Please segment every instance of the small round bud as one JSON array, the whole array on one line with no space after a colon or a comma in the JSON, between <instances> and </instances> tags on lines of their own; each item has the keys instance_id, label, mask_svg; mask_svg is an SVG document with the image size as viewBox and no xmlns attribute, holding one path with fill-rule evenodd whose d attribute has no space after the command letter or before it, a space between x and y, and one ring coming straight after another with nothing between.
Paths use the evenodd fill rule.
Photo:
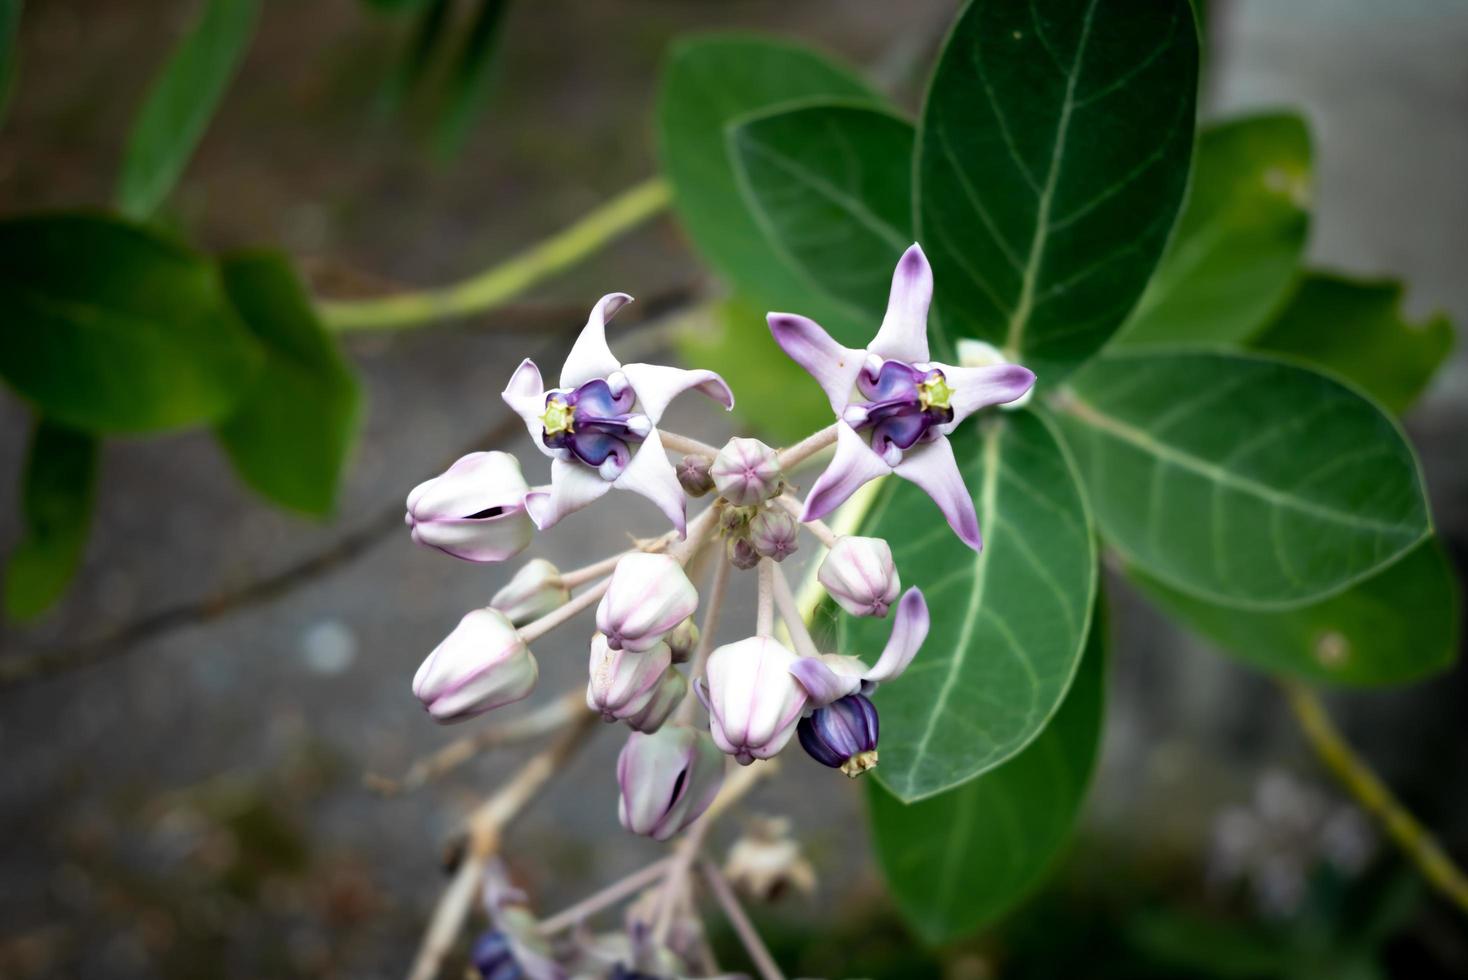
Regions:
<instances>
[{"instance_id":1,"label":"small round bud","mask_svg":"<svg viewBox=\"0 0 1468 980\"><path fill-rule=\"evenodd\" d=\"M900 591L900 579L892 559L890 548L884 539L843 535L824 558L818 572L818 580L842 608L856 616L885 616Z\"/></svg>"},{"instance_id":2,"label":"small round bud","mask_svg":"<svg viewBox=\"0 0 1468 980\"><path fill-rule=\"evenodd\" d=\"M700 637L700 629L690 616L663 639L671 648L673 663L682 663L687 661L697 647Z\"/></svg>"},{"instance_id":3,"label":"small round bud","mask_svg":"<svg viewBox=\"0 0 1468 980\"><path fill-rule=\"evenodd\" d=\"M642 711L654 697L663 678L671 663L671 654L666 644L659 643L647 650L611 649L604 634L597 633L590 646L589 676L586 699L588 708L601 713L605 720L610 721L634 715Z\"/></svg>"},{"instance_id":4,"label":"small round bud","mask_svg":"<svg viewBox=\"0 0 1468 980\"><path fill-rule=\"evenodd\" d=\"M731 538L743 536L746 532L755 509L736 506L725 506L720 510L717 520L717 530L720 535Z\"/></svg>"},{"instance_id":5,"label":"small round bud","mask_svg":"<svg viewBox=\"0 0 1468 980\"><path fill-rule=\"evenodd\" d=\"M684 456L676 467L676 475L683 490L691 497L702 497L714 489L715 483L710 471L713 461L703 454L689 454Z\"/></svg>"},{"instance_id":6,"label":"small round bud","mask_svg":"<svg viewBox=\"0 0 1468 980\"><path fill-rule=\"evenodd\" d=\"M759 440L737 437L730 440L719 453L712 465L711 474L720 495L735 505L746 506L760 503L783 492L784 484L776 452Z\"/></svg>"},{"instance_id":7,"label":"small round bud","mask_svg":"<svg viewBox=\"0 0 1468 980\"><path fill-rule=\"evenodd\" d=\"M528 647L503 613L490 609L479 609L466 614L453 632L439 644L418 669L412 684L413 692L437 722L444 723L466 719L525 698L534 689L538 676L538 666Z\"/></svg>"},{"instance_id":8,"label":"small round bud","mask_svg":"<svg viewBox=\"0 0 1468 980\"><path fill-rule=\"evenodd\" d=\"M718 747L744 765L776 755L791 738L808 700L805 691L789 670L799 658L772 637L760 635L720 647L711 653L706 670L706 703L710 716L710 731Z\"/></svg>"},{"instance_id":9,"label":"small round bud","mask_svg":"<svg viewBox=\"0 0 1468 980\"><path fill-rule=\"evenodd\" d=\"M724 779L725 759L706 733L681 725L669 725L653 734L632 733L618 758L617 775L620 789L619 818L623 827L632 832L661 841L669 839L702 815L717 795Z\"/></svg>"},{"instance_id":10,"label":"small round bud","mask_svg":"<svg viewBox=\"0 0 1468 980\"><path fill-rule=\"evenodd\" d=\"M697 591L678 562L664 554L632 553L620 559L613 572L608 590L597 607L596 625L605 636L607 645L613 649L644 650L655 645L697 608Z\"/></svg>"},{"instance_id":11,"label":"small round bud","mask_svg":"<svg viewBox=\"0 0 1468 980\"><path fill-rule=\"evenodd\" d=\"M514 625L521 626L553 611L569 601L570 595L556 566L547 560L538 558L528 562L491 598L490 607L504 613Z\"/></svg>"},{"instance_id":12,"label":"small round bud","mask_svg":"<svg viewBox=\"0 0 1468 980\"><path fill-rule=\"evenodd\" d=\"M726 544L726 554L730 563L740 570L748 570L754 568L758 563L761 557L747 537L743 537L727 539Z\"/></svg>"},{"instance_id":13,"label":"small round bud","mask_svg":"<svg viewBox=\"0 0 1468 980\"><path fill-rule=\"evenodd\" d=\"M869 699L859 693L849 695L817 709L799 722L797 729L800 744L811 757L825 766L838 769L853 778L877 765L877 749L879 726L877 711Z\"/></svg>"},{"instance_id":14,"label":"small round bud","mask_svg":"<svg viewBox=\"0 0 1468 980\"><path fill-rule=\"evenodd\" d=\"M780 561L796 551L799 526L793 517L781 510L765 509L751 521L749 528L749 539L758 555Z\"/></svg>"}]
</instances>

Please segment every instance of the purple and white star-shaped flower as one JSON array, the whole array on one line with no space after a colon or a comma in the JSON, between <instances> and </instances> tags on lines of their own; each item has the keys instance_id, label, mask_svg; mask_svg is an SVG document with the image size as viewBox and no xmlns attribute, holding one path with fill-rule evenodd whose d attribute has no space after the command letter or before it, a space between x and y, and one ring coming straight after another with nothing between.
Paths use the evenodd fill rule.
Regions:
<instances>
[{"instance_id":1,"label":"purple and white star-shaped flower","mask_svg":"<svg viewBox=\"0 0 1468 980\"><path fill-rule=\"evenodd\" d=\"M807 495L801 521L819 519L837 507L869 480L893 473L918 485L932 497L959 538L978 551L981 541L976 512L946 436L969 415L984 407L1010 402L1024 395L1034 383L1034 373L1016 363L962 368L929 360L927 317L933 290L932 270L920 246L914 243L901 257L894 273L887 311L877 334L865 350L843 347L815 322L797 314L770 313L769 328L782 349L816 379L825 392L838 419L835 457Z\"/></svg>"},{"instance_id":2,"label":"purple and white star-shaped flower","mask_svg":"<svg viewBox=\"0 0 1468 980\"><path fill-rule=\"evenodd\" d=\"M598 300L563 366L558 387L546 389L539 369L529 358L521 362L501 396L524 420L535 444L553 460L550 489L534 489L525 494L525 509L538 528L546 530L568 514L585 507L614 487L646 496L668 517L681 536L686 534L686 498L655 427L671 400L693 387L731 409L735 402L728 386L716 372L638 363L621 364L609 349L605 337L605 323L632 298L624 293L611 293Z\"/></svg>"}]
</instances>

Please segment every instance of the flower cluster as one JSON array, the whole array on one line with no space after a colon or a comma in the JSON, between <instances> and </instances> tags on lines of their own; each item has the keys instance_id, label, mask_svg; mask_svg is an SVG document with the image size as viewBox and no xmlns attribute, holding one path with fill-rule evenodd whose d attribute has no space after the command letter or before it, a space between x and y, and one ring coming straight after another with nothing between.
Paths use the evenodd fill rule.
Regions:
<instances>
[{"instance_id":1,"label":"flower cluster","mask_svg":"<svg viewBox=\"0 0 1468 980\"><path fill-rule=\"evenodd\" d=\"M414 541L470 562L502 562L524 551L535 536L617 487L647 497L671 524L670 532L602 562L566 574L541 558L526 563L483 609L471 611L421 665L412 690L437 722L458 721L528 697L539 675L531 644L595 604L585 699L589 710L630 730L617 764L620 822L629 831L665 841L702 816L726 783L728 756L743 766L773 757L795 739L814 761L854 777L876 765L879 722L872 691L904 672L929 630L928 608L919 588L903 589L886 540L835 533L821 520L868 481L893 473L929 493L959 538L975 549L982 547L974 506L946 438L972 412L1025 397L1034 375L996 355L950 365L929 360L925 327L933 277L920 247L913 245L896 266L886 317L867 349L846 349L810 319L780 312L768 315L773 338L825 389L834 422L784 451L740 436L717 448L660 428L667 408L679 394L693 389L731 409L731 390L715 372L618 361L606 344L605 323L631 297L614 292L597 303L561 369L557 387L547 388L538 367L527 359L513 372L502 398L523 419L535 447L551 459L549 485L530 486L514 456L501 452L473 453L410 493L407 517ZM852 616L892 618L890 638L871 666L854 651L822 649L811 634L782 564L796 553L802 528L824 547L812 581ZM719 644L720 612L728 582L739 570L757 570L758 601L754 627ZM834 445L834 455L801 501L790 478L796 467ZM483 942L483 963L501 963L514 946L499 935ZM701 598L694 570L713 566L712 584ZM690 521L688 501L703 498L710 504Z\"/></svg>"}]
</instances>

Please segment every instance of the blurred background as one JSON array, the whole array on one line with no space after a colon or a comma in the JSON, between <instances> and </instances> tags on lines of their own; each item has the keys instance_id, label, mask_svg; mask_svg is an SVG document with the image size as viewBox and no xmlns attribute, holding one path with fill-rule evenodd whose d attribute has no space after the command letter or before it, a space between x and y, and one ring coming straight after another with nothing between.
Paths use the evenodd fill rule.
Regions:
<instances>
[{"instance_id":1,"label":"blurred background","mask_svg":"<svg viewBox=\"0 0 1468 980\"><path fill-rule=\"evenodd\" d=\"M403 972L440 888L442 850L464 812L516 765L517 750L489 754L415 794L386 800L363 787L366 772L394 775L456 734L428 723L407 687L420 660L467 609L484 603L510 570L461 564L411 545L399 522L406 491L504 422L498 390L522 355L555 364L596 296L620 288L644 300L623 317L660 328L627 335L641 357L668 348L681 297L711 287L672 219L664 215L508 308L452 326L346 338L368 398L365 425L333 519L316 523L269 508L240 483L207 433L106 443L86 564L63 602L33 626L0 625L0 657L69 646L175 606L227 593L321 553L330 558L247 608L205 608L135 643L93 649L97 664L0 692L0 977L390 977ZM920 948L888 904L867 845L862 795L844 779L808 780L803 757L753 796L756 811L790 816L821 881L816 892L756 912L791 976L989 977L994 976L1468 976L1468 934L1456 912L1423 887L1309 754L1272 683L1181 632L1112 582L1114 644L1103 756L1079 834L1040 893L989 933L935 952ZM455 96L451 67L405 86L415 23L386 3L323 0L307 5L268 2L245 62L161 218L207 250L273 244L299 258L318 294L343 297L449 282L511 255L655 171L650 118L667 43L688 31L728 27L786 34L845 57L912 108L956 4L948 0L645 0L513 2L499 27L487 83ZM1212 119L1259 107L1299 109L1312 125L1317 178L1310 260L1314 266L1405 280L1409 315L1442 311L1468 324L1468 8L1455 0L1212 2L1203 113ZM107 204L131 120L153 73L197 11L191 0L31 0L19 27L20 76L0 138L0 214ZM1331 697L1331 709L1352 741L1459 861L1468 860L1468 670L1407 687ZM597 740L513 833L506 858L546 913L655 857L658 846L622 833L615 820L615 737ZM1461 574L1468 560L1468 359L1462 346L1405 423L1422 460L1440 534ZM564 569L598 558L657 525L643 503L614 494L596 515L569 520L536 546ZM27 408L7 390L0 404L0 546L19 539L19 482L30 426ZM574 631L538 649L546 693L579 684L585 656ZM731 423L690 400L696 436L722 440Z\"/></svg>"}]
</instances>

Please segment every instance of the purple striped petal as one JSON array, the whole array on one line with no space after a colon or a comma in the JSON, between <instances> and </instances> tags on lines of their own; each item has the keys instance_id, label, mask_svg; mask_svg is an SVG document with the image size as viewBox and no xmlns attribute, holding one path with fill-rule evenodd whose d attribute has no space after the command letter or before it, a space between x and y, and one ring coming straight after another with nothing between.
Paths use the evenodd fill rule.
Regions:
<instances>
[{"instance_id":1,"label":"purple striped petal","mask_svg":"<svg viewBox=\"0 0 1468 980\"><path fill-rule=\"evenodd\" d=\"M805 317L786 313L769 313L767 319L772 335L785 353L810 374L824 390L834 412L839 416L850 400L851 392L864 360L864 352L844 347L835 341L820 325Z\"/></svg>"},{"instance_id":2,"label":"purple striped petal","mask_svg":"<svg viewBox=\"0 0 1468 980\"><path fill-rule=\"evenodd\" d=\"M860 690L861 678L853 675L837 673L819 657L800 657L790 666L790 672L809 696L811 703L818 708Z\"/></svg>"},{"instance_id":3,"label":"purple striped petal","mask_svg":"<svg viewBox=\"0 0 1468 980\"><path fill-rule=\"evenodd\" d=\"M935 365L943 374L949 386L953 388L950 404L955 415L944 431L951 431L953 427L979 409L1012 401L1023 396L1034 385L1035 375L1029 369L1017 364L999 364L981 367L959 367L944 365Z\"/></svg>"},{"instance_id":4,"label":"purple striped petal","mask_svg":"<svg viewBox=\"0 0 1468 980\"><path fill-rule=\"evenodd\" d=\"M929 612L923 595L917 587L912 587L901 597L894 620L893 628L883 652L875 665L863 675L862 680L873 683L883 683L896 678L906 669L926 638L930 624Z\"/></svg>"},{"instance_id":5,"label":"purple striped petal","mask_svg":"<svg viewBox=\"0 0 1468 980\"><path fill-rule=\"evenodd\" d=\"M612 293L602 297L590 313L586 324L566 358L560 377L560 387L573 388L593 379L605 378L622 367L609 348L605 338L605 325L620 308L633 299L628 294Z\"/></svg>"},{"instance_id":6,"label":"purple striped petal","mask_svg":"<svg viewBox=\"0 0 1468 980\"><path fill-rule=\"evenodd\" d=\"M545 531L567 515L585 507L609 491L612 485L601 478L597 471L579 463L556 459L552 463L552 483L549 491L537 488L525 495L525 508L538 528Z\"/></svg>"},{"instance_id":7,"label":"purple striped petal","mask_svg":"<svg viewBox=\"0 0 1468 980\"><path fill-rule=\"evenodd\" d=\"M656 425L670 402L678 395L693 388L723 405L728 411L734 407L734 397L728 386L717 373L707 370L688 370L672 367L640 363L626 364L621 369L628 379L637 396L642 411Z\"/></svg>"},{"instance_id":8,"label":"purple striped petal","mask_svg":"<svg viewBox=\"0 0 1468 980\"><path fill-rule=\"evenodd\" d=\"M958 537L976 551L982 549L982 539L972 498L964 482L947 438L939 437L930 442L915 447L907 451L895 470L897 475L919 486L933 499Z\"/></svg>"},{"instance_id":9,"label":"purple striped petal","mask_svg":"<svg viewBox=\"0 0 1468 980\"><path fill-rule=\"evenodd\" d=\"M686 497L678 480L674 466L668 459L658 432L654 428L648 435L624 470L612 485L619 489L628 490L642 495L654 503L670 521L681 537L686 537Z\"/></svg>"},{"instance_id":10,"label":"purple striped petal","mask_svg":"<svg viewBox=\"0 0 1468 980\"><path fill-rule=\"evenodd\" d=\"M869 346L869 350L883 357L911 363L928 361L927 320L933 289L933 278L931 268L919 244L914 243L905 252L895 267L886 314L877 335Z\"/></svg>"},{"instance_id":11,"label":"purple striped petal","mask_svg":"<svg viewBox=\"0 0 1468 980\"><path fill-rule=\"evenodd\" d=\"M836 451L832 461L819 477L806 498L801 518L803 522L822 518L848 499L860 487L871 480L892 472L892 468L877 455L855 430L845 423L838 423Z\"/></svg>"}]
</instances>

